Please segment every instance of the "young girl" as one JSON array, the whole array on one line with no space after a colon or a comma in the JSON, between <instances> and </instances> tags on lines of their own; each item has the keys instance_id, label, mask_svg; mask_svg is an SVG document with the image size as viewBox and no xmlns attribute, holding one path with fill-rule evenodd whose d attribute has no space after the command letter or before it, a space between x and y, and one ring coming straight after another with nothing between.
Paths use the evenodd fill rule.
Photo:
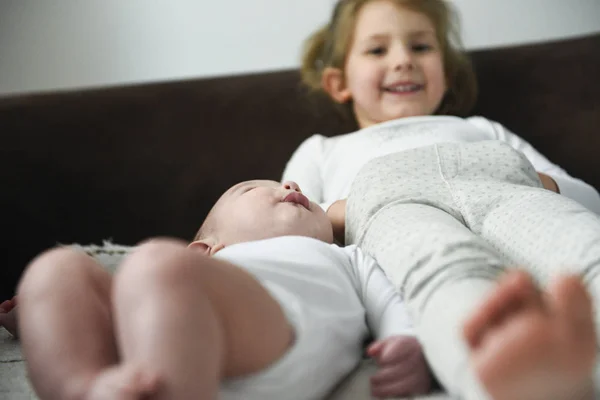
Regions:
<instances>
[{"instance_id":1,"label":"young girl","mask_svg":"<svg viewBox=\"0 0 600 400\"><path fill-rule=\"evenodd\" d=\"M353 178L366 162L378 156L442 142L469 142L487 140L500 140L523 152L537 170L544 186L575 200L596 213L600 213L600 197L594 188L582 181L570 176L562 169L548 160L527 142L501 125L482 117L457 118L468 114L475 102L477 89L474 73L467 57L459 48L458 30L449 5L441 0L344 0L338 2L329 24L312 35L307 41L302 64L303 82L316 91L324 92L347 109L349 118L355 118L361 130L331 138L314 135L301 144L290 160L283 176L297 181L308 196L319 202L326 211L333 202L347 198Z\"/></svg>"},{"instance_id":2,"label":"young girl","mask_svg":"<svg viewBox=\"0 0 600 400\"><path fill-rule=\"evenodd\" d=\"M342 220L335 237L344 240L345 199L351 195L358 175L364 194L370 181L381 186L395 171L390 168L378 175L373 169L373 160L409 150L427 157L434 153L429 150L417 153L410 149L431 148L449 142L456 144L496 141L497 145L470 146L468 151L475 165L501 169L505 163L531 186L540 186L568 197L596 213L600 213L600 197L594 188L571 176L548 160L525 141L499 124L481 117L458 118L468 114L475 100L476 92L474 75L466 55L459 48L458 31L449 5L444 0L342 0L337 3L330 23L308 40L303 61L303 80L312 89L324 92L348 110L361 129L356 132L331 138L314 135L301 144L288 163L283 178L299 182L307 196L321 205L333 221ZM488 258L467 266L468 251L460 255L461 262L447 265L464 276L455 277L463 286L452 283L455 296L440 296L438 286L442 285L448 294L448 274L441 268L423 276L425 256L418 260L397 257L394 263L382 260L378 253L402 244L407 255L414 256L414 247L408 240L391 242L382 234L370 241L360 237L365 232L360 229L345 237L376 258L395 285L402 290L411 310L427 355L440 380L450 392L464 397L481 399L484 394L477 387L464 364L468 362L467 345L457 334L467 318L493 289L498 276L510 259L469 233L459 237L476 246L468 250ZM434 247L433 239L442 241L449 237L454 238L455 226L445 231L440 228L453 223L438 214L439 219L430 220L418 227L431 232L422 247ZM420 217L414 208L405 220L388 221L389 229L402 230L408 237ZM476 365L472 365L488 392L496 399L517 397L497 395L493 383L485 379L486 374ZM457 149L447 145L435 162L440 163ZM578 210L583 225L588 218L594 219L593 230L599 225L594 215ZM418 185L418 174L427 158L421 164L414 162L415 172L412 183ZM504 262L493 270L484 270L490 260ZM584 252L579 248L570 253L568 260L585 261L572 256ZM537 278L547 278L548 273L533 270ZM524 394L517 385L516 393L527 399L534 397ZM371 169L370 174L359 174L367 164ZM418 290L426 299L414 301ZM456 249L451 246L437 246L450 252ZM547 373L547 379L557 378L557 374ZM429 306L427 319L423 311L425 305ZM553 393L560 399L574 398ZM592 278L594 269L590 267L588 277ZM514 364L523 360L506 359ZM361 201L355 196L356 209ZM526 168L536 168L531 175ZM436 332L433 326L445 328ZM537 352L536 361L544 355Z\"/></svg>"}]
</instances>

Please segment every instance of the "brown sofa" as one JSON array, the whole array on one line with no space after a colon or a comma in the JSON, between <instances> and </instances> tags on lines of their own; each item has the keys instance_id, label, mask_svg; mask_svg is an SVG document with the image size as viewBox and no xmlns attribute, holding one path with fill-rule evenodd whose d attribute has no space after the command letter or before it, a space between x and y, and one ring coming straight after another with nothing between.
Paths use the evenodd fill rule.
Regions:
<instances>
[{"instance_id":1,"label":"brown sofa","mask_svg":"<svg viewBox=\"0 0 600 400\"><path fill-rule=\"evenodd\" d=\"M333 135L355 129L354 122L347 120L322 98L310 100L300 85L298 71L290 70L269 73L7 97L0 99L0 131L3 141L0 147L0 167L1 209L6 233L3 241L5 260L0 270L0 299L10 296L26 263L39 252L60 242L99 243L106 237L123 244L132 244L149 236L166 235L190 239L214 201L231 184L249 178L279 178L288 158L299 143L314 132ZM499 121L528 140L544 154L573 174L600 189L600 33L586 37L549 43L472 52L480 86L480 96L474 113Z\"/></svg>"}]
</instances>

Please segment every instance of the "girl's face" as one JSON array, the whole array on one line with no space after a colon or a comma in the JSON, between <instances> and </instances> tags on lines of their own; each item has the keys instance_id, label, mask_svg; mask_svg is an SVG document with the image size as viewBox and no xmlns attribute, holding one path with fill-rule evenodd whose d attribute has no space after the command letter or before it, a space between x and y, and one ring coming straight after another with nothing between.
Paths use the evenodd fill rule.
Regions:
<instances>
[{"instance_id":1,"label":"girl's face","mask_svg":"<svg viewBox=\"0 0 600 400\"><path fill-rule=\"evenodd\" d=\"M356 23L353 40L346 61L344 81L342 87L346 92L347 100L352 100L355 115L361 128L398 118L433 114L440 104L446 90L446 83L442 55L433 24L425 15L400 7L387 0L369 2L361 9Z\"/></svg>"}]
</instances>

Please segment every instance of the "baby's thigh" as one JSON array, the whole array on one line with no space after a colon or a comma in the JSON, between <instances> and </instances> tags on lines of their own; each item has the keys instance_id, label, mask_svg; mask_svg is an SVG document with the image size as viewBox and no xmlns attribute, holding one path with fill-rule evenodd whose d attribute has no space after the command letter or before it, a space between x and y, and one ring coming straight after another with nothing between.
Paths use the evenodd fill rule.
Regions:
<instances>
[{"instance_id":1,"label":"baby's thigh","mask_svg":"<svg viewBox=\"0 0 600 400\"><path fill-rule=\"evenodd\" d=\"M321 327L317 327L306 319L299 321L293 317L288 320L294 325L295 337L293 345L275 362L258 373L237 379L229 379L221 383L220 394L220 400L236 400L240 399L251 400L276 399L296 400L321 399L331 393L338 383L354 369L359 362L361 351L360 347L349 346L343 339L328 331L327 324L322 320Z\"/></svg>"},{"instance_id":2,"label":"baby's thigh","mask_svg":"<svg viewBox=\"0 0 600 400\"><path fill-rule=\"evenodd\" d=\"M224 376L240 376L253 373L270 364L284 353L292 340L292 330L278 302L258 279L247 270L218 257L207 257L199 251L188 248L184 242L168 239L156 239L141 245L124 260L116 276L113 300L116 305L118 318L128 320L130 316L147 310L156 315L171 313L171 306L182 312L171 318L176 323L181 323L179 316L183 316L190 329L206 325L208 321L214 321L223 337L224 359L223 372Z\"/></svg>"},{"instance_id":3,"label":"baby's thigh","mask_svg":"<svg viewBox=\"0 0 600 400\"><path fill-rule=\"evenodd\" d=\"M25 296L30 297L44 297L48 294L57 295L69 295L74 291L103 293L107 298L110 293L112 280L110 273L91 257L83 252L64 247L60 247L45 251L34 259L27 267L20 281L18 288L18 295L21 299Z\"/></svg>"}]
</instances>

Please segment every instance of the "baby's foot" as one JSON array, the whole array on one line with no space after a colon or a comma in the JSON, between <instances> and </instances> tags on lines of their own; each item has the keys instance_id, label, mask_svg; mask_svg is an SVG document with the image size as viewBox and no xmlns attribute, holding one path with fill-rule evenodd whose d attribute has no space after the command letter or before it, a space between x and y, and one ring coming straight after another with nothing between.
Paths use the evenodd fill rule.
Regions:
<instances>
[{"instance_id":1,"label":"baby's foot","mask_svg":"<svg viewBox=\"0 0 600 400\"><path fill-rule=\"evenodd\" d=\"M16 302L16 297L13 297L13 299L4 301L0 305L0 327L3 327L16 338L18 335L17 317Z\"/></svg>"},{"instance_id":2,"label":"baby's foot","mask_svg":"<svg viewBox=\"0 0 600 400\"><path fill-rule=\"evenodd\" d=\"M471 350L471 363L482 384L494 400L585 400L594 398L592 375L596 357L596 338L591 299L581 281L575 277L564 277L556 281L545 296L539 292L529 276L522 272L515 272L507 276L492 295L465 325L464 333Z\"/></svg>"},{"instance_id":3,"label":"baby's foot","mask_svg":"<svg viewBox=\"0 0 600 400\"><path fill-rule=\"evenodd\" d=\"M159 380L158 375L144 372L140 369L124 365L109 368L100 373L91 384L86 397L87 400L136 400L145 398L156 393L159 387Z\"/></svg>"}]
</instances>

